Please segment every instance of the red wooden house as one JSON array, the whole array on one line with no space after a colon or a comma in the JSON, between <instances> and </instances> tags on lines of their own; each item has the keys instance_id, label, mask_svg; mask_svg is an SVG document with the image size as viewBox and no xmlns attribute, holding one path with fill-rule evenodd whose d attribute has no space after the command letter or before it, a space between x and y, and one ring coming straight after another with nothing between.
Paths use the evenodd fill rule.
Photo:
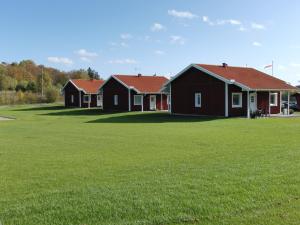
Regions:
<instances>
[{"instance_id":1,"label":"red wooden house","mask_svg":"<svg viewBox=\"0 0 300 225\"><path fill-rule=\"evenodd\" d=\"M139 74L140 75L113 75L104 83L100 89L100 92L103 96L103 109L109 111L147 111L164 110L168 110L167 98L168 98L166 94L161 92L161 89L168 79L162 76L147 76Z\"/></svg>"},{"instance_id":2,"label":"red wooden house","mask_svg":"<svg viewBox=\"0 0 300 225\"><path fill-rule=\"evenodd\" d=\"M166 84L164 89L170 93L171 97L171 113L178 114L188 114L231 117L236 116L245 116L250 117L251 112L255 112L259 110L266 114L277 114L281 112L281 93L284 91L289 93L295 91L296 88L281 80L252 68L242 67L232 67L224 63L223 65L192 64L186 68L174 77Z\"/></svg>"},{"instance_id":3,"label":"red wooden house","mask_svg":"<svg viewBox=\"0 0 300 225\"><path fill-rule=\"evenodd\" d=\"M70 79L65 85L62 90L64 97L65 107L78 107L82 108L91 107L102 107L102 97L98 92L99 89L104 82L103 80L92 80L74 79Z\"/></svg>"}]
</instances>

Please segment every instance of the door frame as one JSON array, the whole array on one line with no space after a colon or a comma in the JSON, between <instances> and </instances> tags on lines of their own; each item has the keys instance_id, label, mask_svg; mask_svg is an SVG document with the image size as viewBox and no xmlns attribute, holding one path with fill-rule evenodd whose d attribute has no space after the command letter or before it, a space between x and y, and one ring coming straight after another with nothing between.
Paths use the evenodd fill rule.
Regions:
<instances>
[{"instance_id":1,"label":"door frame","mask_svg":"<svg viewBox=\"0 0 300 225\"><path fill-rule=\"evenodd\" d=\"M249 93L249 102L250 104L249 103L250 111L253 112L257 110L257 92L251 92L253 93ZM251 106L252 106L253 103L251 103L251 96L254 96L255 102L255 110L253 110Z\"/></svg>"},{"instance_id":2,"label":"door frame","mask_svg":"<svg viewBox=\"0 0 300 225\"><path fill-rule=\"evenodd\" d=\"M157 95L150 95L149 98L149 108L150 112L152 109L153 111L157 110L156 103L157 103L156 99L157 101L156 96ZM154 108L155 109L151 108L151 97L154 97L155 101Z\"/></svg>"}]
</instances>

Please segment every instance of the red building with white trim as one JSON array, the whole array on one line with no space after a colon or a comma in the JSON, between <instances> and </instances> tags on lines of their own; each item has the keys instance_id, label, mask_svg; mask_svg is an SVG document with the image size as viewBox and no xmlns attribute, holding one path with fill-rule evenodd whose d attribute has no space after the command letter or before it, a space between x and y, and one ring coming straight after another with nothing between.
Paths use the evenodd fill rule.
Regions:
<instances>
[{"instance_id":1,"label":"red building with white trim","mask_svg":"<svg viewBox=\"0 0 300 225\"><path fill-rule=\"evenodd\" d=\"M165 85L164 90L169 92L171 96L171 113L178 114L187 114L228 117L241 116L250 117L250 114L259 110L266 114L277 114L281 112L281 96L282 92L292 93L297 89L281 80L252 68L242 67L232 67L225 64L221 65L191 64L173 78Z\"/></svg>"},{"instance_id":2,"label":"red building with white trim","mask_svg":"<svg viewBox=\"0 0 300 225\"><path fill-rule=\"evenodd\" d=\"M138 74L140 75L113 75L104 83L100 89L100 92L103 96L103 109L107 111L149 111L164 110L168 110L167 98L167 94L161 92L163 85L169 80L163 76L149 76Z\"/></svg>"},{"instance_id":3,"label":"red building with white trim","mask_svg":"<svg viewBox=\"0 0 300 225\"><path fill-rule=\"evenodd\" d=\"M62 90L64 97L65 107L77 107L81 108L94 107L102 107L102 97L98 92L99 89L104 82L104 80L92 80L74 79L70 79L65 85Z\"/></svg>"}]
</instances>

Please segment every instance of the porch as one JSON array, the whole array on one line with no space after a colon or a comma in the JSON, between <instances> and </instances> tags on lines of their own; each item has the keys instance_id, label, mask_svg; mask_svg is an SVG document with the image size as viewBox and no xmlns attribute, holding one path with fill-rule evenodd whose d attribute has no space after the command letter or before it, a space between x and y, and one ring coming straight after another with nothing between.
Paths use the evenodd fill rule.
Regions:
<instances>
[{"instance_id":1,"label":"porch","mask_svg":"<svg viewBox=\"0 0 300 225\"><path fill-rule=\"evenodd\" d=\"M270 91L262 90L257 90L255 91L247 91L247 118L250 118L255 114L271 117L293 117L296 115L290 115L290 101L291 91L281 90L268 90ZM286 99L287 103L287 107L283 109L283 97Z\"/></svg>"}]
</instances>

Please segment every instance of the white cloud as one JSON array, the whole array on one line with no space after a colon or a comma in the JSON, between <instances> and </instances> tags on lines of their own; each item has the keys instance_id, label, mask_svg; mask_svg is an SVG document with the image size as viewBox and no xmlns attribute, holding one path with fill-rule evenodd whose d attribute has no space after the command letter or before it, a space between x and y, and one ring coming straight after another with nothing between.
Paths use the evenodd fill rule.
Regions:
<instances>
[{"instance_id":1,"label":"white cloud","mask_svg":"<svg viewBox=\"0 0 300 225\"><path fill-rule=\"evenodd\" d=\"M255 23L251 23L251 25L252 29L261 30L265 29L265 26L262 24Z\"/></svg>"},{"instance_id":2,"label":"white cloud","mask_svg":"<svg viewBox=\"0 0 300 225\"><path fill-rule=\"evenodd\" d=\"M211 26L220 25L227 25L227 24L235 26L240 26L240 28L243 27L242 24L242 22L238 20L234 19L219 19L215 21L211 21L208 16L203 16L202 19L203 22L206 23Z\"/></svg>"},{"instance_id":3,"label":"white cloud","mask_svg":"<svg viewBox=\"0 0 300 225\"><path fill-rule=\"evenodd\" d=\"M172 10L168 10L168 14L171 16L184 19L193 19L198 17L198 16L188 11L177 11L173 9Z\"/></svg>"},{"instance_id":4,"label":"white cloud","mask_svg":"<svg viewBox=\"0 0 300 225\"><path fill-rule=\"evenodd\" d=\"M151 28L151 29L153 32L158 31L164 30L165 28L162 24L158 23L154 23Z\"/></svg>"},{"instance_id":5,"label":"white cloud","mask_svg":"<svg viewBox=\"0 0 300 225\"><path fill-rule=\"evenodd\" d=\"M73 61L71 59L64 57L57 57L51 56L53 57L48 57L47 60L52 63L56 63L61 64L69 65L73 64Z\"/></svg>"},{"instance_id":6,"label":"white cloud","mask_svg":"<svg viewBox=\"0 0 300 225\"><path fill-rule=\"evenodd\" d=\"M241 25L238 30L242 32L243 32L247 30L243 25Z\"/></svg>"},{"instance_id":7,"label":"white cloud","mask_svg":"<svg viewBox=\"0 0 300 225\"><path fill-rule=\"evenodd\" d=\"M137 64L138 62L136 60L132 59L118 59L116 60L112 60L108 61L108 63L113 64Z\"/></svg>"},{"instance_id":8,"label":"white cloud","mask_svg":"<svg viewBox=\"0 0 300 225\"><path fill-rule=\"evenodd\" d=\"M165 52L160 50L156 50L154 53L158 55L164 55L165 53Z\"/></svg>"},{"instance_id":9,"label":"white cloud","mask_svg":"<svg viewBox=\"0 0 300 225\"><path fill-rule=\"evenodd\" d=\"M82 57L96 57L99 55L97 53L93 52L89 52L85 49L81 49L75 52L75 53Z\"/></svg>"},{"instance_id":10,"label":"white cloud","mask_svg":"<svg viewBox=\"0 0 300 225\"><path fill-rule=\"evenodd\" d=\"M224 25L228 24L233 25L241 25L242 23L240 21L232 19L228 19L230 20L219 20L215 23L218 25Z\"/></svg>"},{"instance_id":11,"label":"white cloud","mask_svg":"<svg viewBox=\"0 0 300 225\"><path fill-rule=\"evenodd\" d=\"M134 37L132 35L128 33L125 33L120 35L121 39L128 40L128 39L132 39Z\"/></svg>"},{"instance_id":12,"label":"white cloud","mask_svg":"<svg viewBox=\"0 0 300 225\"><path fill-rule=\"evenodd\" d=\"M300 67L300 63L291 62L289 65L292 67L298 67L296 68Z\"/></svg>"},{"instance_id":13,"label":"white cloud","mask_svg":"<svg viewBox=\"0 0 300 225\"><path fill-rule=\"evenodd\" d=\"M119 44L123 47L129 47L129 45L127 43L123 42L122 42Z\"/></svg>"},{"instance_id":14,"label":"white cloud","mask_svg":"<svg viewBox=\"0 0 300 225\"><path fill-rule=\"evenodd\" d=\"M91 62L91 59L87 57L80 57L81 60L87 62Z\"/></svg>"},{"instance_id":15,"label":"white cloud","mask_svg":"<svg viewBox=\"0 0 300 225\"><path fill-rule=\"evenodd\" d=\"M174 35L170 37L172 39L169 41L173 44L177 44L184 45L185 43L185 39L183 37Z\"/></svg>"},{"instance_id":16,"label":"white cloud","mask_svg":"<svg viewBox=\"0 0 300 225\"><path fill-rule=\"evenodd\" d=\"M256 42L256 41L251 44L256 47L261 47L263 45L259 42Z\"/></svg>"},{"instance_id":17,"label":"white cloud","mask_svg":"<svg viewBox=\"0 0 300 225\"><path fill-rule=\"evenodd\" d=\"M116 42L110 42L109 45L111 45L113 47L129 47L129 45L127 43L123 42L118 43Z\"/></svg>"}]
</instances>

